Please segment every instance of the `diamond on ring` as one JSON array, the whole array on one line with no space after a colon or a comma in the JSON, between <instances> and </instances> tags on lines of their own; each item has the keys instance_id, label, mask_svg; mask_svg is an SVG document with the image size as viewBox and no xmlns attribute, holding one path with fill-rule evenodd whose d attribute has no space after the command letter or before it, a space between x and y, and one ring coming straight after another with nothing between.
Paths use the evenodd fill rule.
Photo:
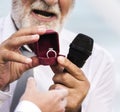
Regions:
<instances>
[{"instance_id":1,"label":"diamond on ring","mask_svg":"<svg viewBox=\"0 0 120 112\"><path fill-rule=\"evenodd\" d=\"M54 57L57 57L57 54L55 50L52 49L54 48L49 48L46 54L47 58L51 58L50 57L51 52L53 54L54 52Z\"/></svg>"}]
</instances>

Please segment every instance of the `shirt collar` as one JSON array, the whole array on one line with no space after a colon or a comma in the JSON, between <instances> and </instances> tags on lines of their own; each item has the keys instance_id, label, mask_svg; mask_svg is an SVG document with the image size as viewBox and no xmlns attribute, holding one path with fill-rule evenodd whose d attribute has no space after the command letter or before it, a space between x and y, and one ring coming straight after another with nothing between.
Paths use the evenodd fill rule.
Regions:
<instances>
[{"instance_id":1,"label":"shirt collar","mask_svg":"<svg viewBox=\"0 0 120 112\"><path fill-rule=\"evenodd\" d=\"M12 34L16 32L16 29L13 22L11 18L11 15L10 14L5 18L3 26L2 40L3 41L9 38Z\"/></svg>"}]
</instances>

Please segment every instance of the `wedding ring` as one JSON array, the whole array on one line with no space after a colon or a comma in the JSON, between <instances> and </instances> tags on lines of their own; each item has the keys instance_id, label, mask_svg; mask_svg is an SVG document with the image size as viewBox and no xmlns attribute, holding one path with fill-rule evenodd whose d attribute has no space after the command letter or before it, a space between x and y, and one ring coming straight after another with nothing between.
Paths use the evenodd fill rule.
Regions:
<instances>
[{"instance_id":1,"label":"wedding ring","mask_svg":"<svg viewBox=\"0 0 120 112\"><path fill-rule=\"evenodd\" d=\"M55 50L52 49L54 48L49 48L46 54L47 58L50 58L50 54L54 54L54 57L57 57L57 54Z\"/></svg>"}]
</instances>

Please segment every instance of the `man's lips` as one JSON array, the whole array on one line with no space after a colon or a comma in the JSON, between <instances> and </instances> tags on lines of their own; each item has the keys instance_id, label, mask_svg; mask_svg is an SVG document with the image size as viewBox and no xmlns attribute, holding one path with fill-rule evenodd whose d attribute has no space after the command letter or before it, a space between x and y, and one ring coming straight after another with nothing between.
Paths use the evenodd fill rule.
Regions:
<instances>
[{"instance_id":1,"label":"man's lips","mask_svg":"<svg viewBox=\"0 0 120 112\"><path fill-rule=\"evenodd\" d=\"M57 15L55 13L51 12L49 12L41 10L34 9L33 11L32 9L32 15L37 19L41 21L43 21L48 22L57 18Z\"/></svg>"}]
</instances>

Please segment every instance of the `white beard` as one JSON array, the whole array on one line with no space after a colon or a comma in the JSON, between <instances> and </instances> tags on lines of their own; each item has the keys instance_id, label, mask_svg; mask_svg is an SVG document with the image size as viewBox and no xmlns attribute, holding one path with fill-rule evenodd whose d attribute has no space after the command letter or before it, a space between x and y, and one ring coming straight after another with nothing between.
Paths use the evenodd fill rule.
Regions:
<instances>
[{"instance_id":1,"label":"white beard","mask_svg":"<svg viewBox=\"0 0 120 112\"><path fill-rule=\"evenodd\" d=\"M61 16L61 13L58 5L52 6L54 7L49 7L45 5L42 1L37 1L32 4L29 8L27 8L24 6L22 4L21 0L13 0L12 15L13 18L17 27L18 27L18 29L25 27L39 26L43 25L47 28L45 29L49 29L54 30L59 32L61 29L63 25L64 20ZM34 18L31 14L31 9L33 9L34 8L46 10L48 8L49 11L53 11L58 14L58 16L57 20L49 22L42 22Z\"/></svg>"}]
</instances>

